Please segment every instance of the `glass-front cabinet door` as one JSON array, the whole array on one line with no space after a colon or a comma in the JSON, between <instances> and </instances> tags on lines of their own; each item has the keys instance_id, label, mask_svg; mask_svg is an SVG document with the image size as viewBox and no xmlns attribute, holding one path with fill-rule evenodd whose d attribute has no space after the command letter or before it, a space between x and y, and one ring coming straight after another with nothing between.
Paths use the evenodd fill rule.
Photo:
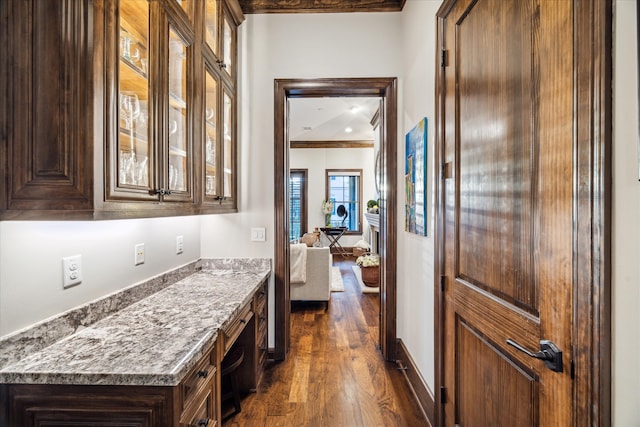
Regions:
<instances>
[{"instance_id":1,"label":"glass-front cabinet door","mask_svg":"<svg viewBox=\"0 0 640 427\"><path fill-rule=\"evenodd\" d=\"M219 4L218 0L205 0L205 42L215 56L219 58L219 34L220 30L219 9Z\"/></svg>"},{"instance_id":2,"label":"glass-front cabinet door","mask_svg":"<svg viewBox=\"0 0 640 427\"><path fill-rule=\"evenodd\" d=\"M235 78L235 73L236 61L235 57L236 53L236 44L237 32L236 28L232 23L232 19L225 5L222 21L222 51L221 66L230 78Z\"/></svg>"},{"instance_id":3,"label":"glass-front cabinet door","mask_svg":"<svg viewBox=\"0 0 640 427\"><path fill-rule=\"evenodd\" d=\"M168 71L167 75L168 89L166 127L165 137L168 145L164 174L165 185L162 189L169 195L176 193L190 193L191 157L189 127L190 98L188 84L189 79L188 56L189 45L185 41L171 24L169 28L168 51Z\"/></svg>"},{"instance_id":4,"label":"glass-front cabinet door","mask_svg":"<svg viewBox=\"0 0 640 427\"><path fill-rule=\"evenodd\" d=\"M235 137L234 127L235 121L235 105L233 99L225 89L223 101L223 121L224 125L223 140L223 154L224 158L223 165L223 195L226 201L233 198L234 190L234 173L235 167L234 163Z\"/></svg>"},{"instance_id":5,"label":"glass-front cabinet door","mask_svg":"<svg viewBox=\"0 0 640 427\"><path fill-rule=\"evenodd\" d=\"M237 26L242 18L240 9L235 0L233 9L228 6L229 0L107 0L108 56L106 77L113 90L106 90L107 131L107 146L105 163L108 167L105 177L106 202L116 202L115 209L147 209L146 205L127 202L160 202L153 209L189 209L193 212L228 212L236 209L236 84L235 79Z\"/></svg>"},{"instance_id":6,"label":"glass-front cabinet door","mask_svg":"<svg viewBox=\"0 0 640 427\"><path fill-rule=\"evenodd\" d=\"M205 187L204 196L207 201L219 200L220 193L218 189L218 172L219 168L218 149L218 118L219 110L218 106L219 96L218 88L219 84L217 79L210 70L210 67L205 67L205 100L204 121L205 125L204 170Z\"/></svg>"},{"instance_id":7,"label":"glass-front cabinet door","mask_svg":"<svg viewBox=\"0 0 640 427\"><path fill-rule=\"evenodd\" d=\"M115 181L118 188L147 195L152 183L151 175L153 145L151 136L150 115L151 97L149 73L149 18L150 14L149 5L146 1L132 0L121 0L119 17L118 72L119 77L117 98L118 116L118 125L116 159Z\"/></svg>"}]
</instances>

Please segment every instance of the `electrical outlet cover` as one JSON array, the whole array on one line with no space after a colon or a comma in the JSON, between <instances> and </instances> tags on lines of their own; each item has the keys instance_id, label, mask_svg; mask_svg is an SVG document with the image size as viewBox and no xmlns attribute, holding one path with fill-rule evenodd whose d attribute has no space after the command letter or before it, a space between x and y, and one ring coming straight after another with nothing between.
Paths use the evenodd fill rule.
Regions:
<instances>
[{"instance_id":1,"label":"electrical outlet cover","mask_svg":"<svg viewBox=\"0 0 640 427\"><path fill-rule=\"evenodd\" d=\"M81 255L73 255L75 256L66 257L62 259L63 263L63 288L68 288L80 284L82 281L82 260Z\"/></svg>"}]
</instances>

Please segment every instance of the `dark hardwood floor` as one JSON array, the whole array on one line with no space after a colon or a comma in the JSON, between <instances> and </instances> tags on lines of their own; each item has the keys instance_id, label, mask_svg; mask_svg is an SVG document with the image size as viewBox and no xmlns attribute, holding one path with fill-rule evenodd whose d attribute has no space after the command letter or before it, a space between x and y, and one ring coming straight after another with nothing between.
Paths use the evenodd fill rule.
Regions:
<instances>
[{"instance_id":1,"label":"dark hardwood floor","mask_svg":"<svg viewBox=\"0 0 640 427\"><path fill-rule=\"evenodd\" d=\"M258 391L245 397L242 402L242 412L224 422L223 426L330 426L334 427L379 426L422 426L427 424L395 364L385 362L376 347L378 336L379 294L362 294L352 269L353 259L342 259L334 254L334 266L340 267L346 292L333 292L328 309L321 303L293 303L291 314L291 348L286 361L268 365Z\"/></svg>"}]
</instances>

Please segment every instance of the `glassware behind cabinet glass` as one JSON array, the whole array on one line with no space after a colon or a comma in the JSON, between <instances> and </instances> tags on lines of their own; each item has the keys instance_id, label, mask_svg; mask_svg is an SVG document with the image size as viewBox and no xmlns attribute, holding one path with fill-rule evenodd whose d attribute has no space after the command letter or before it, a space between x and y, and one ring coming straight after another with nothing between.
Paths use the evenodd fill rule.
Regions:
<instances>
[{"instance_id":1,"label":"glassware behind cabinet glass","mask_svg":"<svg viewBox=\"0 0 640 427\"><path fill-rule=\"evenodd\" d=\"M118 164L118 185L137 186L149 187L149 171L148 158L150 150L149 128L150 124L148 107L149 103L149 84L147 76L147 65L149 22L149 5L147 1L131 0L120 0L119 15L119 87L118 102L119 124L117 160Z\"/></svg>"},{"instance_id":2,"label":"glassware behind cabinet glass","mask_svg":"<svg viewBox=\"0 0 640 427\"><path fill-rule=\"evenodd\" d=\"M218 56L218 0L206 0L205 8L205 27L206 43L212 50L215 55Z\"/></svg>"},{"instance_id":3,"label":"glassware behind cabinet glass","mask_svg":"<svg viewBox=\"0 0 640 427\"><path fill-rule=\"evenodd\" d=\"M218 96L218 82L207 69L205 75L205 83L206 87L205 94L205 135L206 139L205 152L205 178L206 182L205 189L206 196L215 196L219 194L217 190L217 159L216 155L217 151L217 120L216 107Z\"/></svg>"},{"instance_id":4,"label":"glassware behind cabinet glass","mask_svg":"<svg viewBox=\"0 0 640 427\"><path fill-rule=\"evenodd\" d=\"M190 155L187 140L186 118L189 107L187 97L187 46L185 42L178 34L174 28L170 26L169 37L169 66L168 70L169 114L169 122L167 126L167 140L169 145L168 174L168 188L172 191L187 191L188 156Z\"/></svg>"},{"instance_id":5,"label":"glassware behind cabinet glass","mask_svg":"<svg viewBox=\"0 0 640 427\"><path fill-rule=\"evenodd\" d=\"M233 173L233 135L232 131L233 119L233 106L231 98L228 94L224 93L224 116L223 151L224 159L223 166L224 176L223 180L224 186L224 197L232 197Z\"/></svg>"}]
</instances>

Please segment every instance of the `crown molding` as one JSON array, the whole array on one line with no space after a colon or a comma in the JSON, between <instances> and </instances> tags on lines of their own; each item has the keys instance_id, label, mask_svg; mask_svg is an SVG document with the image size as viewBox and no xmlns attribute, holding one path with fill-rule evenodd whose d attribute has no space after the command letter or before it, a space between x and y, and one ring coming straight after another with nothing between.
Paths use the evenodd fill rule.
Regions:
<instances>
[{"instance_id":1,"label":"crown molding","mask_svg":"<svg viewBox=\"0 0 640 427\"><path fill-rule=\"evenodd\" d=\"M275 13L333 13L356 12L396 12L401 11L404 6L406 0L334 0L332 1L322 0L239 0L242 10L246 14Z\"/></svg>"}]
</instances>

